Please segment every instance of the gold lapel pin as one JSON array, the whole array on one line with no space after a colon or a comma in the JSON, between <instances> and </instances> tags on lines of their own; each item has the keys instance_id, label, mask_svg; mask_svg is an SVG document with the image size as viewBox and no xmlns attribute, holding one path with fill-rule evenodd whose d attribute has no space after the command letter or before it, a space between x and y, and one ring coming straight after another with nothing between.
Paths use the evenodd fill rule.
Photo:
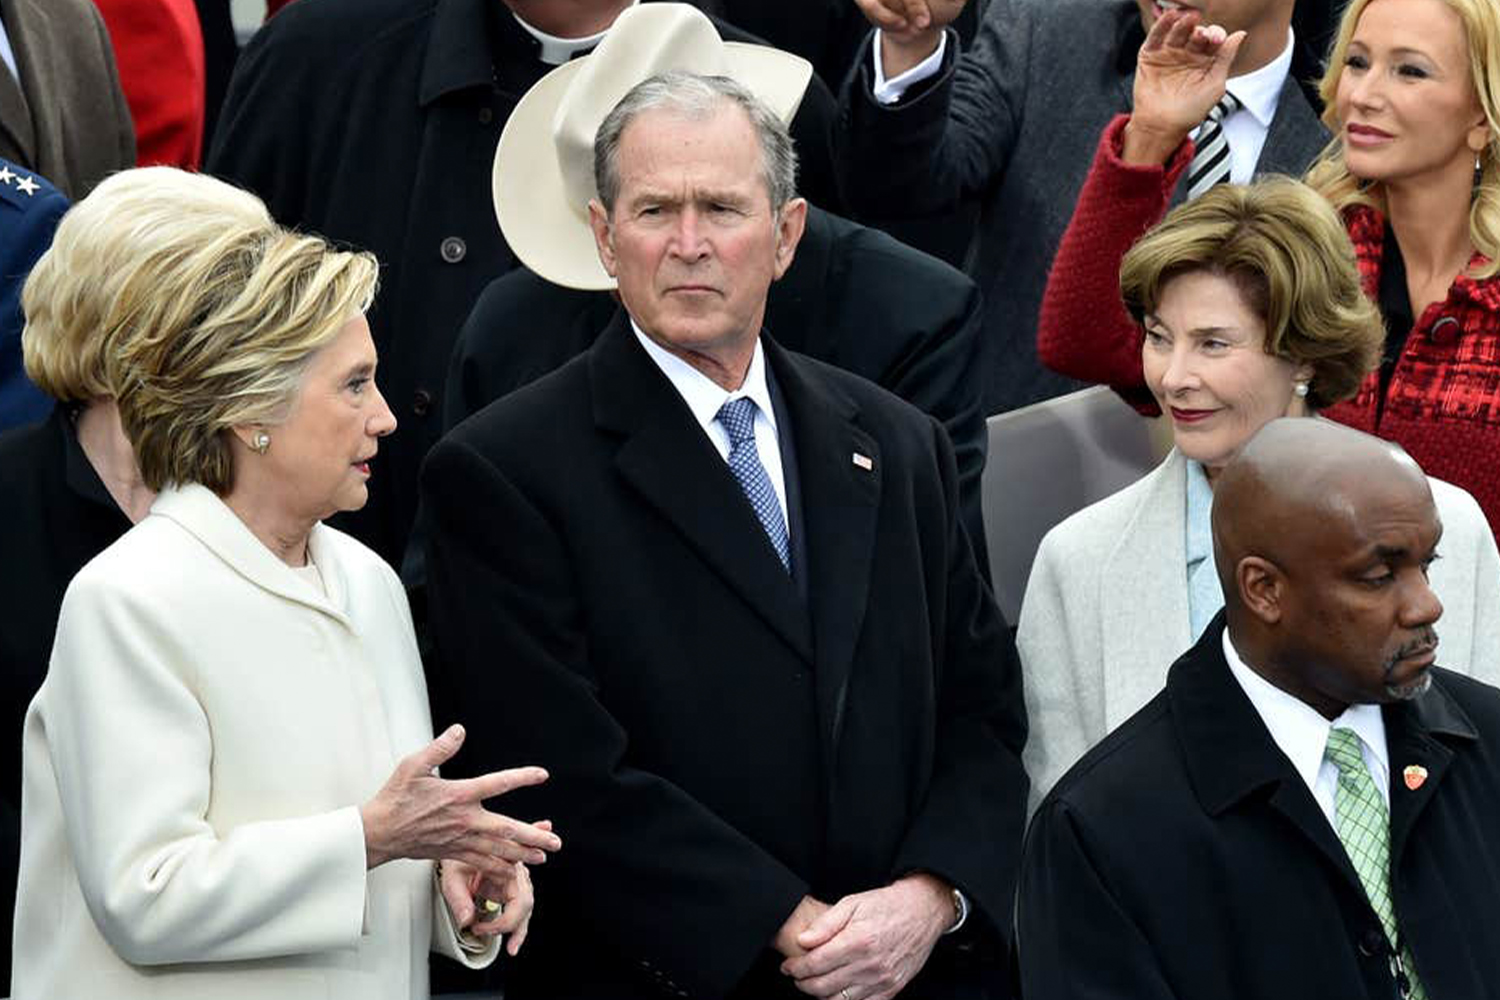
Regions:
<instances>
[{"instance_id":1,"label":"gold lapel pin","mask_svg":"<svg viewBox=\"0 0 1500 1000\"><path fill-rule=\"evenodd\" d=\"M873 460L869 457L860 453L856 452L852 456L852 461L854 465L866 471L873 471Z\"/></svg>"},{"instance_id":2,"label":"gold lapel pin","mask_svg":"<svg viewBox=\"0 0 1500 1000\"><path fill-rule=\"evenodd\" d=\"M1425 767L1418 765L1409 765L1403 769L1404 783L1408 789L1414 791L1420 788L1429 775Z\"/></svg>"}]
</instances>

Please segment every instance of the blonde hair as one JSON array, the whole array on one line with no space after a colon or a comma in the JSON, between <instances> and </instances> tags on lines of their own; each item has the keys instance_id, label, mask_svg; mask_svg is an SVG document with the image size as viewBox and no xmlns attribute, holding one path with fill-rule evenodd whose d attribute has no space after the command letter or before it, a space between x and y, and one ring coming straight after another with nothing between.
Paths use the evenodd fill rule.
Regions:
<instances>
[{"instance_id":1,"label":"blonde hair","mask_svg":"<svg viewBox=\"0 0 1500 1000\"><path fill-rule=\"evenodd\" d=\"M1489 128L1489 141L1481 154L1479 178L1470 210L1469 227L1472 244L1491 261L1473 276L1484 279L1500 273L1500 7L1495 0L1442 0L1460 17L1466 36L1472 82ZM1325 106L1323 121L1336 135L1305 175L1308 183L1341 211L1355 205L1365 205L1384 212L1386 207L1379 183L1362 181L1350 172L1344 160L1335 101L1348 50L1360 17L1371 0L1351 0L1342 17L1330 57L1318 88Z\"/></svg>"},{"instance_id":2,"label":"blonde hair","mask_svg":"<svg viewBox=\"0 0 1500 1000\"><path fill-rule=\"evenodd\" d=\"M160 288L153 325L122 344L119 404L122 425L133 446L144 482L154 490L172 483L199 482L223 496L234 485L230 429L247 424L278 424L288 417L313 354L336 338L345 323L368 309L376 288L378 266L372 255L337 251L319 237L296 233L274 226L201 235L175 268L150 278Z\"/></svg>"},{"instance_id":3,"label":"blonde hair","mask_svg":"<svg viewBox=\"0 0 1500 1000\"><path fill-rule=\"evenodd\" d=\"M229 429L242 424L277 423L287 418L313 353L334 339L347 320L367 309L374 294L379 269L372 255L337 251L319 237L294 233L274 224L260 199L223 182L164 166L126 171L107 179L65 216L52 249L27 284L28 335L27 364L48 374L53 395L70 400L114 395L145 484L156 491L172 483L198 482L224 495L233 484Z\"/></svg>"},{"instance_id":4,"label":"blonde hair","mask_svg":"<svg viewBox=\"0 0 1500 1000\"><path fill-rule=\"evenodd\" d=\"M30 272L21 297L26 320L21 340L26 373L44 392L61 402L81 402L118 395L109 369L120 339L138 329L157 296L148 275L202 234L230 228L266 228L273 225L265 206L252 195L216 181L163 167L124 171L106 179L62 218L51 245Z\"/></svg>"},{"instance_id":5,"label":"blonde hair","mask_svg":"<svg viewBox=\"0 0 1500 1000\"><path fill-rule=\"evenodd\" d=\"M1363 294L1354 251L1347 232L1330 204L1305 184L1285 177L1270 177L1245 186L1224 184L1173 210L1129 250L1121 263L1120 284L1125 306L1139 324L1157 307L1163 286L1182 274L1201 271L1224 276L1236 285L1247 304L1266 324L1264 352L1313 369L1306 403L1317 410L1351 397L1379 359L1385 335L1377 307Z\"/></svg>"}]
</instances>

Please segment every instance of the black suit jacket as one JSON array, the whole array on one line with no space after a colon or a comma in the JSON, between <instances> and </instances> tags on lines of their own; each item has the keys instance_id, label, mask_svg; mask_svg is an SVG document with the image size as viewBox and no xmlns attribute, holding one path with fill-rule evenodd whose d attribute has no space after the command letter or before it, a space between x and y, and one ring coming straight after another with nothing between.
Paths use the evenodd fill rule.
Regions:
<instances>
[{"instance_id":1,"label":"black suit jacket","mask_svg":"<svg viewBox=\"0 0 1500 1000\"><path fill-rule=\"evenodd\" d=\"M1234 678L1222 654L1222 613L1193 649L1172 666L1165 690L1082 759L1044 801L1029 830L1019 898L1018 934L1025 995L1059 1000L1107 995L1142 999L1203 997L1240 1000L1392 999L1396 996L1380 924L1332 826ZM1493 997L1500 970L1500 691L1462 676L1437 670L1430 690L1416 700L1383 707L1391 769L1392 891L1398 922L1430 998ZM1401 773L1409 765L1423 765L1429 776L1415 791L1406 787Z\"/></svg>"},{"instance_id":2,"label":"black suit jacket","mask_svg":"<svg viewBox=\"0 0 1500 1000\"><path fill-rule=\"evenodd\" d=\"M46 676L61 600L76 571L130 528L129 520L113 501L79 445L66 412L58 407L47 421L0 433L0 464L6 483L0 494L0 670L5 692L0 720L3 731L3 749L0 753L0 911L0 983L9 984L12 921L19 855L22 727L29 703Z\"/></svg>"},{"instance_id":3,"label":"black suit jacket","mask_svg":"<svg viewBox=\"0 0 1500 1000\"><path fill-rule=\"evenodd\" d=\"M807 226L790 268L769 292L764 324L779 344L873 381L941 421L953 444L957 463L961 515L982 571L988 576L987 553L982 516L981 481L988 445L977 368L981 300L976 286L960 272L873 229L863 227L809 205ZM554 285L520 267L487 286L458 337L448 379L444 425L451 427L497 398L540 377L587 349L619 310L610 293L577 291Z\"/></svg>"},{"instance_id":4,"label":"black suit jacket","mask_svg":"<svg viewBox=\"0 0 1500 1000\"><path fill-rule=\"evenodd\" d=\"M960 886L975 904L977 944L966 957L950 939L907 996L976 996L982 974L964 962L1001 960L1027 784L1018 759L1026 728L1014 651L960 526L953 455L938 424L866 381L762 341L794 435L806 551L807 600L784 571L727 466L621 316L586 354L466 420L433 449L423 472L431 616L440 672L436 703L470 724L462 765L471 770L540 762L552 772L547 785L506 797L507 812L554 819L566 847L536 871L539 905L529 943L507 986L507 997L795 996L766 952L773 935L805 892L829 901L925 868Z\"/></svg>"},{"instance_id":5,"label":"black suit jacket","mask_svg":"<svg viewBox=\"0 0 1500 1000\"><path fill-rule=\"evenodd\" d=\"M496 145L509 115L525 92L551 68L538 59L539 44L518 25L500 0L321 0L287 5L255 35L237 65L205 168L262 196L278 221L371 251L382 262L381 291L368 317L380 358L379 385L402 426L383 449L366 508L334 520L399 567L414 516L420 460L439 435L446 375L456 335L486 283L517 265L494 219L491 173ZM791 126L802 166L801 180L809 195L825 201L834 197L829 144L834 105L828 89L814 79ZM727 40L757 41L722 22L716 26Z\"/></svg>"}]
</instances>

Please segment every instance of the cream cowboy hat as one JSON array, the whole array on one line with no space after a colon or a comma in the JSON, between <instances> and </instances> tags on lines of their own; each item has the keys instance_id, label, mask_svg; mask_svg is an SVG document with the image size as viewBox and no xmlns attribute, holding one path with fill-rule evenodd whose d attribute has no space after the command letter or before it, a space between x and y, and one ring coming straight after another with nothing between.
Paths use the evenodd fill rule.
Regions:
<instances>
[{"instance_id":1,"label":"cream cowboy hat","mask_svg":"<svg viewBox=\"0 0 1500 1000\"><path fill-rule=\"evenodd\" d=\"M594 52L556 67L526 92L510 116L497 146L492 175L492 193L497 218L505 239L523 264L552 283L584 290L612 289L616 283L601 266L588 218L588 202L597 196L593 170L593 141L600 123L629 90L655 74L675 70L730 77L745 86L787 123L794 115L812 75L812 65L802 58L767 46L723 41L711 21L695 8L683 3L646 3L624 10Z\"/></svg>"}]
</instances>

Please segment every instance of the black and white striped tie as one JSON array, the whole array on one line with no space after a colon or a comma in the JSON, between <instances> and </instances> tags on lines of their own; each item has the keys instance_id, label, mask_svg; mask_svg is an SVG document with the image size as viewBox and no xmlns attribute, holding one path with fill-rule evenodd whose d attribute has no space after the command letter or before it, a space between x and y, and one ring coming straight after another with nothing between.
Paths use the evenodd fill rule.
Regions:
<instances>
[{"instance_id":1,"label":"black and white striped tie","mask_svg":"<svg viewBox=\"0 0 1500 1000\"><path fill-rule=\"evenodd\" d=\"M1241 102L1227 91L1224 96L1210 111L1195 137L1195 154L1189 166L1187 200L1196 199L1215 185L1229 180L1231 171L1230 149L1223 125L1224 120L1242 107Z\"/></svg>"}]
</instances>

